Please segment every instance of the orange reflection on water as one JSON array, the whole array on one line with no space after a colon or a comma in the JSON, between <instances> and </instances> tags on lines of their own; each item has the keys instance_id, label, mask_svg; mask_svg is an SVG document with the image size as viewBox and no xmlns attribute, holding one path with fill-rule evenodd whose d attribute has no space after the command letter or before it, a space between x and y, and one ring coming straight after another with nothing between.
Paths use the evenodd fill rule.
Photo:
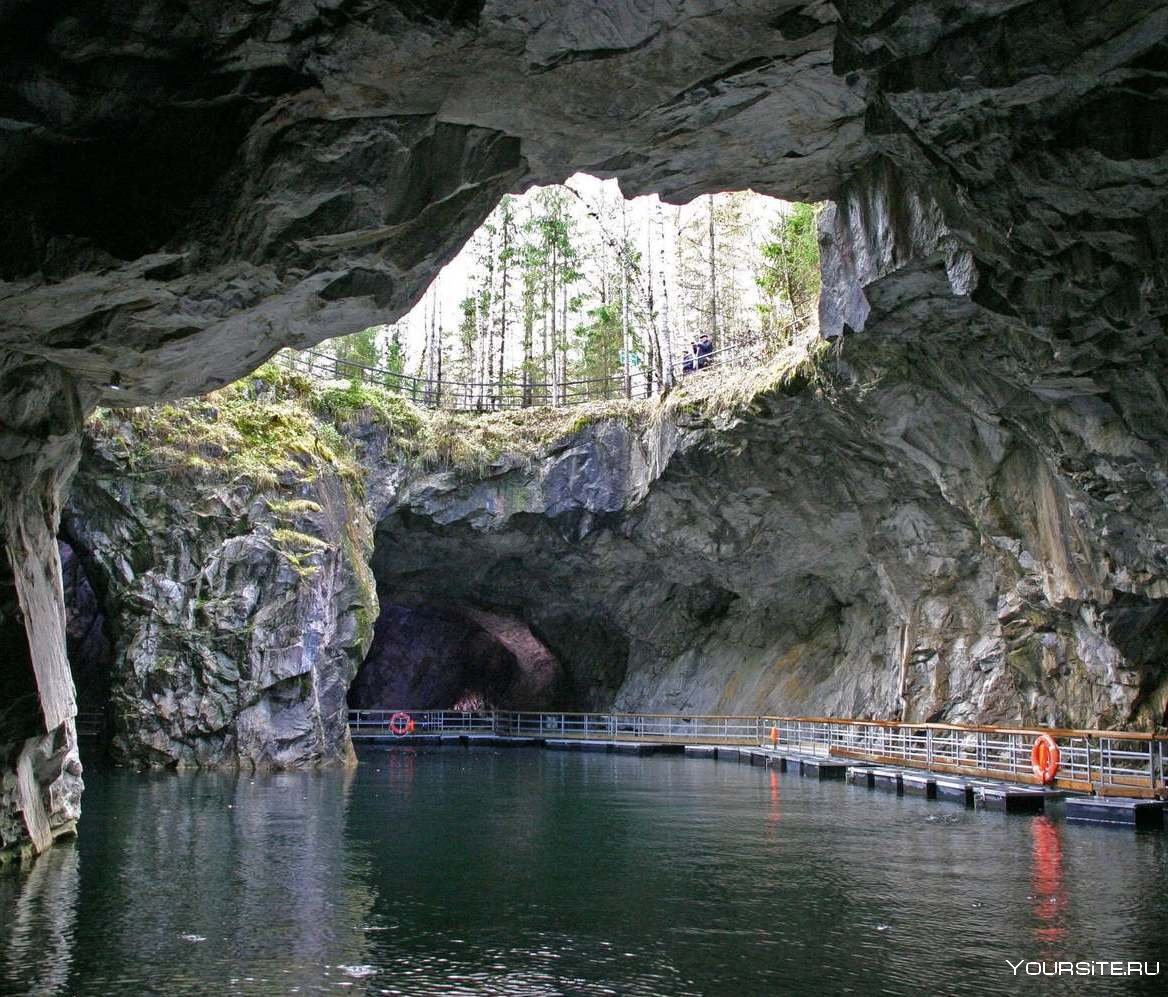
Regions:
<instances>
[{"instance_id":1,"label":"orange reflection on water","mask_svg":"<svg viewBox=\"0 0 1168 997\"><path fill-rule=\"evenodd\" d=\"M776 828L780 820L780 800L778 772L772 767L769 771L770 793L770 801L766 820L768 827L772 829Z\"/></svg>"},{"instance_id":2,"label":"orange reflection on water","mask_svg":"<svg viewBox=\"0 0 1168 997\"><path fill-rule=\"evenodd\" d=\"M1059 826L1047 816L1043 815L1034 818L1031 823L1033 864L1032 881L1032 892L1034 903L1036 940L1043 943L1053 943L1061 941L1065 936L1064 916L1068 901L1064 880L1062 839Z\"/></svg>"}]
</instances>

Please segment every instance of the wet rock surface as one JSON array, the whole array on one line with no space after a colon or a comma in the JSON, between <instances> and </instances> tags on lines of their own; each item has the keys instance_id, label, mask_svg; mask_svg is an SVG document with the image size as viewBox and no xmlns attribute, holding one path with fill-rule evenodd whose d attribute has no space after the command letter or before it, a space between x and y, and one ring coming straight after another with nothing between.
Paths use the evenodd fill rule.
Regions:
<instances>
[{"instance_id":1,"label":"wet rock surface","mask_svg":"<svg viewBox=\"0 0 1168 997\"><path fill-rule=\"evenodd\" d=\"M794 714L1155 729L1168 709L1168 483L1161 460L1168 424L1154 397L1140 411L1112 407L1105 381L1035 375L1025 340L986 342L916 341L866 332L827 352L811 372L731 409L678 402L651 418L589 422L526 462L503 457L484 470L427 470L394 455L392 439L370 411L341 426L361 464L359 484L314 462L302 473L262 487L211 472L160 475L126 462L147 440L118 449L135 430L109 414L87 444L65 529L94 582L115 640L112 682L116 752L139 764L310 766L346 757L345 696L354 708L447 707L470 696L504 707L740 714Z\"/></svg>"},{"instance_id":2,"label":"wet rock surface","mask_svg":"<svg viewBox=\"0 0 1168 997\"><path fill-rule=\"evenodd\" d=\"M82 413L91 402L58 367L30 357L0 354L0 550L0 688L4 693L0 701L0 860L42 852L56 837L71 832L78 816L82 782L76 738L76 699L66 653L66 624L62 598L62 578L56 538L62 494L78 462Z\"/></svg>"}]
</instances>

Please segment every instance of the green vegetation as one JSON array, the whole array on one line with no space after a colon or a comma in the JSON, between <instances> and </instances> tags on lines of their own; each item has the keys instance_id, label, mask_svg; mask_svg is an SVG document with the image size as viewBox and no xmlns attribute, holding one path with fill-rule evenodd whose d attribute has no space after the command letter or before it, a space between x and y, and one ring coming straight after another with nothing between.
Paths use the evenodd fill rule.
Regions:
<instances>
[{"instance_id":1,"label":"green vegetation","mask_svg":"<svg viewBox=\"0 0 1168 997\"><path fill-rule=\"evenodd\" d=\"M787 306L797 323L807 319L811 314L818 299L821 279L817 231L818 207L810 204L797 203L792 205L790 213L783 216L773 225L768 238L761 247L763 262L757 277L757 283L770 298L771 304L764 307L764 318L767 309L774 311L776 301Z\"/></svg>"},{"instance_id":2,"label":"green vegetation","mask_svg":"<svg viewBox=\"0 0 1168 997\"><path fill-rule=\"evenodd\" d=\"M303 553L310 553L326 549L328 545L323 540L305 533L289 529L281 528L272 531L272 538L280 547L288 550Z\"/></svg>"},{"instance_id":3,"label":"green vegetation","mask_svg":"<svg viewBox=\"0 0 1168 997\"><path fill-rule=\"evenodd\" d=\"M692 375L661 401L659 417L683 413L708 418L732 415L749 411L760 397L777 393L793 396L809 389L824 390L829 382L825 366L833 348L829 342L814 337L795 342L778 351L769 361L761 366Z\"/></svg>"},{"instance_id":4,"label":"green vegetation","mask_svg":"<svg viewBox=\"0 0 1168 997\"><path fill-rule=\"evenodd\" d=\"M299 515L322 512L322 508L319 503L308 499L301 499L281 500L273 498L266 498L265 502L271 512L279 519L293 519Z\"/></svg>"},{"instance_id":5,"label":"green vegetation","mask_svg":"<svg viewBox=\"0 0 1168 997\"><path fill-rule=\"evenodd\" d=\"M366 367L377 367L381 360L381 353L377 340L377 328L369 328L362 331L337 339L334 344L337 377L348 377L349 371L346 366L346 362Z\"/></svg>"},{"instance_id":6,"label":"green vegetation","mask_svg":"<svg viewBox=\"0 0 1168 997\"><path fill-rule=\"evenodd\" d=\"M283 528L271 530L271 535L275 549L302 579L311 577L319 571L319 564L310 562L312 557L328 548L328 543L316 537L296 530Z\"/></svg>"},{"instance_id":7,"label":"green vegetation","mask_svg":"<svg viewBox=\"0 0 1168 997\"><path fill-rule=\"evenodd\" d=\"M442 411L427 412L423 428L418 437L402 449L402 454L426 469L458 469L482 476L495 464L508 458L528 464L546 454L550 447L592 424L615 419L633 425L647 418L652 403L620 401L596 402L568 408L539 407L483 414L461 413Z\"/></svg>"},{"instance_id":8,"label":"green vegetation","mask_svg":"<svg viewBox=\"0 0 1168 997\"><path fill-rule=\"evenodd\" d=\"M760 395L777 392L792 394L827 383L822 368L831 346L816 338L784 347L769 363L753 369L698 372L662 398L632 401L621 399L560 408L536 407L481 414L423 409L378 386L338 381L315 384L272 363L237 383L205 397L160 406L115 411L99 410L89 422L92 434L126 464L129 474L170 473L248 481L260 487L292 486L313 480L328 471L359 485L365 480L352 430L359 427L383 430L386 447L381 457L427 470L454 470L482 477L503 461L530 463L545 455L551 447L596 423L616 420L636 430L680 413L706 418L747 410ZM312 500L267 498L269 509L280 519L290 522L298 515L321 511ZM359 440L364 447L382 437L363 431ZM290 530L287 534L280 547L295 546Z\"/></svg>"},{"instance_id":9,"label":"green vegetation","mask_svg":"<svg viewBox=\"0 0 1168 997\"><path fill-rule=\"evenodd\" d=\"M306 400L317 414L331 418L337 426L343 426L364 418L378 422L394 435L409 436L419 432L422 420L420 410L396 394L382 388L353 381L346 384L331 383L323 385Z\"/></svg>"},{"instance_id":10,"label":"green vegetation","mask_svg":"<svg viewBox=\"0 0 1168 997\"><path fill-rule=\"evenodd\" d=\"M786 344L813 322L819 279L816 205L780 203L749 191L714 193L686 207L664 206L655 200L626 202L615 188L585 183L534 188L519 196L506 195L469 242L462 256L464 273L437 283L412 312L393 325L378 326L318 345L305 360L316 371L346 379L359 373L358 366L379 368L383 373L362 378L399 389L408 378L418 400L428 385L444 382L443 393L485 408L513 402L526 406L609 397L629 377L655 394L667 390L681 373L683 356L704 333L718 350L768 343Z\"/></svg>"},{"instance_id":11,"label":"green vegetation","mask_svg":"<svg viewBox=\"0 0 1168 997\"><path fill-rule=\"evenodd\" d=\"M114 411L98 410L90 420L91 431L125 461L129 473L169 472L176 475L185 473L249 481L262 487L274 487L282 481L314 479L322 468L328 467L344 478L358 480L362 477L351 447L332 423L317 419L303 401L313 390L304 377L272 370L270 364L253 376L204 397L156 406Z\"/></svg>"}]
</instances>

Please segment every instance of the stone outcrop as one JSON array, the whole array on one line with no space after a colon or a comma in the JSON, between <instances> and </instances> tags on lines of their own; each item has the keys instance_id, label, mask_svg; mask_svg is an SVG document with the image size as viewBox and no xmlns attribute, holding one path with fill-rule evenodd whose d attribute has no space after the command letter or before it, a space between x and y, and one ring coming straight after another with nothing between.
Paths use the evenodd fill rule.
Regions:
<instances>
[{"instance_id":1,"label":"stone outcrop","mask_svg":"<svg viewBox=\"0 0 1168 997\"><path fill-rule=\"evenodd\" d=\"M1167 703L1168 505L1162 459L1168 428L1155 404L1136 420L1106 403L1101 385L1072 381L1004 382L974 347L906 346L868 338L849 340L839 359L827 359L818 387L760 395L749 412L722 421L681 414L639 432L609 421L563 442L533 469L503 469L479 482L439 476L406 482L378 530L374 568L385 598L464 600L523 617L584 690L582 705L629 710L801 714L1152 729L1164 722ZM961 378L946 371L959 360Z\"/></svg>"},{"instance_id":2,"label":"stone outcrop","mask_svg":"<svg viewBox=\"0 0 1168 997\"><path fill-rule=\"evenodd\" d=\"M308 448L260 477L239 473L236 468L167 463L151 448L139 451L143 437L158 443L160 426L148 430L110 414L101 431L87 437L86 453L64 524L65 533L96 584L114 648L109 684L113 755L122 762L150 766L236 766L274 768L350 763L353 757L347 730L345 696L371 640L377 604L368 564L372 536L352 477ZM243 418L261 409L242 398ZM222 413L212 408L202 415L211 425ZM258 380L247 391L263 393L267 386Z\"/></svg>"},{"instance_id":3,"label":"stone outcrop","mask_svg":"<svg viewBox=\"0 0 1168 997\"><path fill-rule=\"evenodd\" d=\"M1088 316L1100 332L1143 309L1162 315L1165 152L1163 62L1168 8L1161 0L1118 0L1102 5L994 0L970 5L938 0L760 0L393 2L170 4L149 0L127 9L115 4L8 5L0 34L13 39L0 80L0 208L10 221L0 241L0 346L46 355L101 391L107 402L146 402L208 390L245 373L282 345L306 344L391 319L406 310L504 192L586 171L619 178L627 194L655 191L682 201L708 190L742 188L803 200L834 199L840 207L838 302L824 328L862 322L864 286L891 277L903 304L931 273L984 312L1053 327Z\"/></svg>"},{"instance_id":4,"label":"stone outcrop","mask_svg":"<svg viewBox=\"0 0 1168 997\"><path fill-rule=\"evenodd\" d=\"M77 466L82 411L86 402L67 372L38 360L0 353L0 531L5 543L0 555L0 630L4 651L0 658L0 783L0 861L18 852L40 853L58 836L72 832L78 815L82 784L76 737L76 702L67 657L61 573L56 537L63 491Z\"/></svg>"}]
</instances>

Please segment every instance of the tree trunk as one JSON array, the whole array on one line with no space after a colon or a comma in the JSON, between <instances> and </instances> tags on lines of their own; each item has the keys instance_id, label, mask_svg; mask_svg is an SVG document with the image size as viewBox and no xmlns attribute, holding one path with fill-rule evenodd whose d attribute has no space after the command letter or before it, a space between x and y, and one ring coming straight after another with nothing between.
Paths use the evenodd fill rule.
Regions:
<instances>
[{"instance_id":1,"label":"tree trunk","mask_svg":"<svg viewBox=\"0 0 1168 997\"><path fill-rule=\"evenodd\" d=\"M497 395L501 404L504 388L504 369L507 327L507 301L509 286L510 236L507 215L504 214L502 224L501 277L500 302L500 322L497 371L498 377L498 388Z\"/></svg>"},{"instance_id":2,"label":"tree trunk","mask_svg":"<svg viewBox=\"0 0 1168 997\"><path fill-rule=\"evenodd\" d=\"M482 389L488 409L492 407L490 394L494 380L494 321L496 305L494 286L494 232L488 232L486 282L485 348L485 365Z\"/></svg>"},{"instance_id":3,"label":"tree trunk","mask_svg":"<svg viewBox=\"0 0 1168 997\"><path fill-rule=\"evenodd\" d=\"M552 404L559 404L559 388L560 384L557 358L558 350L557 321L558 261L558 246L553 243L551 257L550 284L550 305L551 321L550 330L551 350Z\"/></svg>"},{"instance_id":4,"label":"tree trunk","mask_svg":"<svg viewBox=\"0 0 1168 997\"><path fill-rule=\"evenodd\" d=\"M709 287L709 304L710 326L709 332L716 349L718 345L717 310L716 268L715 255L715 227L714 198L711 193L707 198L708 216Z\"/></svg>"},{"instance_id":5,"label":"tree trunk","mask_svg":"<svg viewBox=\"0 0 1168 997\"><path fill-rule=\"evenodd\" d=\"M654 386L657 381L658 368L660 353L657 317L655 311L653 261L653 227L650 221L646 227L646 236L647 242L645 258L647 263L646 299L648 320L647 353L645 365L646 387L647 396L654 394Z\"/></svg>"},{"instance_id":6,"label":"tree trunk","mask_svg":"<svg viewBox=\"0 0 1168 997\"><path fill-rule=\"evenodd\" d=\"M622 196L621 201L622 243L620 261L622 277L622 338L624 386L626 399L630 399L632 395L631 370L631 342L629 316L629 293L630 287L628 258L628 230L626 208L626 202Z\"/></svg>"},{"instance_id":7,"label":"tree trunk","mask_svg":"<svg viewBox=\"0 0 1168 997\"><path fill-rule=\"evenodd\" d=\"M664 236L664 213L659 199L656 208L656 219L659 231L662 311L661 331L659 337L661 384L663 390L667 390L673 385L675 374L673 369L670 324L665 241Z\"/></svg>"},{"instance_id":8,"label":"tree trunk","mask_svg":"<svg viewBox=\"0 0 1168 997\"><path fill-rule=\"evenodd\" d=\"M525 284L524 313L523 361L522 368L523 399L522 403L524 407L529 407L533 404L532 393L532 379L534 324L534 291Z\"/></svg>"},{"instance_id":9,"label":"tree trunk","mask_svg":"<svg viewBox=\"0 0 1168 997\"><path fill-rule=\"evenodd\" d=\"M548 274L546 270L541 276L541 374L540 391L546 394L549 381L548 358Z\"/></svg>"},{"instance_id":10,"label":"tree trunk","mask_svg":"<svg viewBox=\"0 0 1168 997\"><path fill-rule=\"evenodd\" d=\"M567 340L568 318L568 295L567 284L561 280L561 295L562 305L560 329L560 357L561 379L561 404L565 404L567 400Z\"/></svg>"}]
</instances>

